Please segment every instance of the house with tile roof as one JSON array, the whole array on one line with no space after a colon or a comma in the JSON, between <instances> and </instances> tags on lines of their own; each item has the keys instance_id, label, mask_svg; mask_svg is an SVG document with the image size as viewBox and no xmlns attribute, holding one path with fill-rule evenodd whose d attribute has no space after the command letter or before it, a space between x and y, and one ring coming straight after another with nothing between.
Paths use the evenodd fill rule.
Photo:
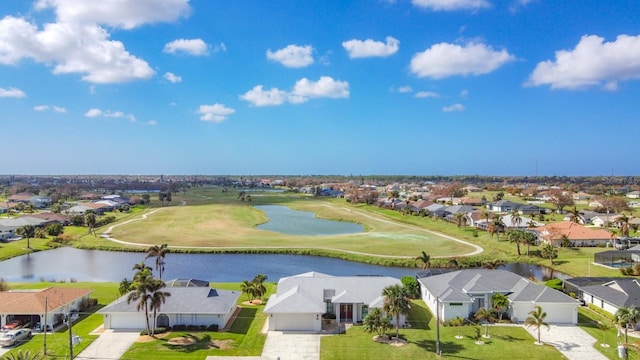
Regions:
<instances>
[{"instance_id":1,"label":"house with tile roof","mask_svg":"<svg viewBox=\"0 0 640 360\"><path fill-rule=\"evenodd\" d=\"M301 274L282 278L278 282L276 294L270 297L263 311L268 314L268 329L280 331L309 331L316 332L322 330L322 317L326 314L335 315L336 323L361 323L371 308L382 308L384 298L382 294L384 288L393 285L401 285L401 281L395 278L383 276L334 276L316 272L310 272ZM399 320L402 325L405 321L405 316L401 315Z\"/></svg>"},{"instance_id":2,"label":"house with tile roof","mask_svg":"<svg viewBox=\"0 0 640 360\"><path fill-rule=\"evenodd\" d=\"M546 321L551 324L576 324L578 320L578 301L563 293L543 285L539 285L514 273L504 270L472 269L454 271L417 279L421 288L421 298L430 309L433 314L438 314L442 322L458 317L469 318L480 308L492 307L491 300L494 294L499 293L505 295L509 300L509 307L505 312L513 322L523 322L536 305L540 305L547 314Z\"/></svg>"},{"instance_id":3,"label":"house with tile roof","mask_svg":"<svg viewBox=\"0 0 640 360\"><path fill-rule=\"evenodd\" d=\"M84 289L50 287L50 288L34 290L15 290L0 292L0 325L3 327L7 324L13 321L20 321L21 325L29 323L33 328L39 322L43 325L46 312L46 324L54 327L62 323L64 315L82 310L87 303L92 290Z\"/></svg>"},{"instance_id":4,"label":"house with tile roof","mask_svg":"<svg viewBox=\"0 0 640 360\"><path fill-rule=\"evenodd\" d=\"M563 221L561 222L549 224L533 229L538 235L538 239L542 242L550 243L555 246L560 246L564 236L566 236L571 243L572 246L597 246L600 244L605 244L611 242L611 233L603 229L599 229L589 228L579 224L568 221Z\"/></svg>"},{"instance_id":5,"label":"house with tile roof","mask_svg":"<svg viewBox=\"0 0 640 360\"><path fill-rule=\"evenodd\" d=\"M207 326L216 325L221 329L229 325L237 308L237 302L242 292L211 288L207 286L179 286L177 287L167 287L162 290L170 294L156 315L156 325L160 327L172 327L176 325L184 325ZM136 301L127 302L128 293L97 312L104 315L104 329L113 329L141 330L146 328L145 311L138 311ZM154 323L152 318L149 323Z\"/></svg>"},{"instance_id":6,"label":"house with tile roof","mask_svg":"<svg viewBox=\"0 0 640 360\"><path fill-rule=\"evenodd\" d=\"M609 281L602 284L581 287L582 297L586 304L591 304L608 312L613 315L622 307L628 307L633 306L637 308L640 307L640 283L638 279L630 278L622 278Z\"/></svg>"}]
</instances>

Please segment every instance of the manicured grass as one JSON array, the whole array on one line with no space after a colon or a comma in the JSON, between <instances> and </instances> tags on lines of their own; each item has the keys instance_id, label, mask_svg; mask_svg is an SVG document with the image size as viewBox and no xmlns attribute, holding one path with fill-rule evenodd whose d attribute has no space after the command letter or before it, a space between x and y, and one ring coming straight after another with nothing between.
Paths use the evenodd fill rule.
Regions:
<instances>
[{"instance_id":1,"label":"manicured grass","mask_svg":"<svg viewBox=\"0 0 640 360\"><path fill-rule=\"evenodd\" d=\"M66 287L90 289L95 290L89 297L98 299L98 306L80 314L80 318L72 325L72 334L79 336L82 340L78 345L74 347L74 354L76 355L88 346L97 336L88 334L103 324L103 316L94 312L112 301L117 297L118 284L114 283L58 283L41 282L37 283L9 283L10 289L40 289L50 287ZM47 344L47 355L46 359L57 359L69 356L69 331L65 328L63 330L47 334L46 338ZM8 354L16 353L20 350L29 350L33 353L42 352L44 347L44 334L36 334L27 342L13 348Z\"/></svg>"},{"instance_id":2,"label":"manicured grass","mask_svg":"<svg viewBox=\"0 0 640 360\"><path fill-rule=\"evenodd\" d=\"M438 359L435 353L436 345L436 326L435 321L423 301L413 301L409 319L413 328L405 329L400 329L400 337L407 341L407 345L397 347L372 341L373 334L364 333L362 326L355 326L349 329L345 335L321 337L321 359L325 360L340 359ZM525 353L528 359L565 359L555 348L548 346L538 346L534 344L535 340L524 328L515 326L493 326L489 328L490 339L482 339L485 345L475 345L475 337L478 327L466 326L460 328L440 326L440 343L443 357L467 359L521 359ZM464 338L459 340L454 337L459 333ZM389 330L388 335L394 335L396 330Z\"/></svg>"},{"instance_id":3,"label":"manicured grass","mask_svg":"<svg viewBox=\"0 0 640 360\"><path fill-rule=\"evenodd\" d=\"M617 347L619 341L624 341L624 334L619 339L617 329L611 321L586 307L579 307L578 317L579 326L597 340L593 347L610 359L618 359ZM640 339L629 336L629 359L637 359L640 355ZM605 331L598 326L598 323L605 323L610 325L609 329ZM607 348L600 345L605 344L609 345Z\"/></svg>"},{"instance_id":4,"label":"manicured grass","mask_svg":"<svg viewBox=\"0 0 640 360\"><path fill-rule=\"evenodd\" d=\"M244 305L239 314L228 331L210 332L206 331L200 332L192 332L182 331L169 333L166 337L161 337L149 342L137 342L122 356L127 359L148 359L151 353L154 359L202 359L208 356L260 356L267 336L261 332L268 316L262 312L264 305ZM186 337L194 339L195 343L191 345L172 345L167 342L176 337ZM212 287L230 290L240 290L240 283L211 283ZM275 283L265 283L267 290L267 296L275 290ZM231 348L225 349L215 347L222 343L226 344ZM238 299L239 304L247 300L245 294Z\"/></svg>"}]
</instances>

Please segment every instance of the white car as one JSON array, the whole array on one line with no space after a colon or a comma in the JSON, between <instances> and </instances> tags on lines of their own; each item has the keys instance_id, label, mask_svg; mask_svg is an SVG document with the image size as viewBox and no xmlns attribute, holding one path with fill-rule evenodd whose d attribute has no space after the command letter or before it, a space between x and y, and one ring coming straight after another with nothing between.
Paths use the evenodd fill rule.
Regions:
<instances>
[{"instance_id":1,"label":"white car","mask_svg":"<svg viewBox=\"0 0 640 360\"><path fill-rule=\"evenodd\" d=\"M0 338L0 346L11 346L23 340L28 339L31 335L31 329L18 329L9 331Z\"/></svg>"}]
</instances>

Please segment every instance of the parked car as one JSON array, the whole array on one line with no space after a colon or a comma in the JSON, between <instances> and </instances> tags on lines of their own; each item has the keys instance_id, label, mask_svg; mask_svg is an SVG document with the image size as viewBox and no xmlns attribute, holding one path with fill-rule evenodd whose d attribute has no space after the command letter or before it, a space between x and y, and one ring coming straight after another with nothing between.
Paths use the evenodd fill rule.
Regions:
<instances>
[{"instance_id":1,"label":"parked car","mask_svg":"<svg viewBox=\"0 0 640 360\"><path fill-rule=\"evenodd\" d=\"M37 332L41 332L45 331L45 327L39 322L37 323L36 324L35 331ZM46 325L46 331L49 332L53 330L51 325Z\"/></svg>"},{"instance_id":2,"label":"parked car","mask_svg":"<svg viewBox=\"0 0 640 360\"><path fill-rule=\"evenodd\" d=\"M3 326L3 330L13 330L20 327L22 324L23 323L19 320L14 320L8 323Z\"/></svg>"},{"instance_id":3,"label":"parked car","mask_svg":"<svg viewBox=\"0 0 640 360\"><path fill-rule=\"evenodd\" d=\"M10 346L14 345L19 342L28 339L31 335L30 329L18 329L16 330L12 330L7 332L4 336L0 337L0 346Z\"/></svg>"}]
</instances>

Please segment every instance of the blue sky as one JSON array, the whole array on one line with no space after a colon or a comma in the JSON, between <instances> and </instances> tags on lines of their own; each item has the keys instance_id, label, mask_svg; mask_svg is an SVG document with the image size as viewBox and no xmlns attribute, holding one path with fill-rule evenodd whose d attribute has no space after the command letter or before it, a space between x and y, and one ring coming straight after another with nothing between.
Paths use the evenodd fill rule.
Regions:
<instances>
[{"instance_id":1,"label":"blue sky","mask_svg":"<svg viewBox=\"0 0 640 360\"><path fill-rule=\"evenodd\" d=\"M113 174L450 175L638 175L636 142L640 131L640 8L635 1L470 0L234 1L202 0L5 0L0 3L0 130L4 145L0 174Z\"/></svg>"}]
</instances>

